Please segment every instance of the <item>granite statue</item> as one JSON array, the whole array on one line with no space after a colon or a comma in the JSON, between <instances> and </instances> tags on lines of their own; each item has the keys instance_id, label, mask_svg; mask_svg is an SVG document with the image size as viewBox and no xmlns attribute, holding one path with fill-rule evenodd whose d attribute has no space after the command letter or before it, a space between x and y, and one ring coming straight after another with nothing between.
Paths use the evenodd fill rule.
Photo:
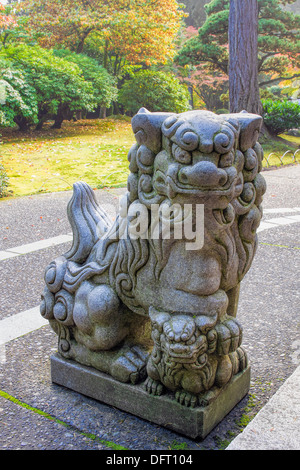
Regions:
<instances>
[{"instance_id":1,"label":"granite statue","mask_svg":"<svg viewBox=\"0 0 300 470\"><path fill-rule=\"evenodd\" d=\"M219 115L206 111L189 111L181 114L165 113L152 113L143 108L132 119L132 127L136 140L128 155L130 173L128 178L127 191L121 201L119 214L113 222L97 202L93 190L84 182L75 183L72 198L68 206L68 216L73 232L73 244L70 250L50 263L45 272L45 289L42 296L41 312L58 336L58 350L61 357L98 370L123 383L142 384L148 394L158 396L168 393L183 407L207 406L215 400L230 381L248 367L247 354L242 345L242 326L236 318L240 283L250 268L257 246L256 231L262 217L262 198L267 186L261 174L263 152L258 140L262 117L245 112ZM196 220L197 208L201 208L199 220Z\"/></svg>"}]
</instances>

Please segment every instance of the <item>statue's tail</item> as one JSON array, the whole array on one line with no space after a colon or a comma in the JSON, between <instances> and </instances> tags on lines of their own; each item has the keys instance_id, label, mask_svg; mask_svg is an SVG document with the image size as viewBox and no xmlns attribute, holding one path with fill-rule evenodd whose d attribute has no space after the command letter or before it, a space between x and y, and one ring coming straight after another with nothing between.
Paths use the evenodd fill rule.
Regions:
<instances>
[{"instance_id":1,"label":"statue's tail","mask_svg":"<svg viewBox=\"0 0 300 470\"><path fill-rule=\"evenodd\" d=\"M78 182L73 185L73 195L68 205L67 214L68 212L68 218L72 228L73 234L73 244L71 248L64 256L69 260L77 263L81 263L85 262L95 244L108 230L111 226L112 222L107 214L98 204L95 197L94 192L90 186L83 182Z\"/></svg>"}]
</instances>

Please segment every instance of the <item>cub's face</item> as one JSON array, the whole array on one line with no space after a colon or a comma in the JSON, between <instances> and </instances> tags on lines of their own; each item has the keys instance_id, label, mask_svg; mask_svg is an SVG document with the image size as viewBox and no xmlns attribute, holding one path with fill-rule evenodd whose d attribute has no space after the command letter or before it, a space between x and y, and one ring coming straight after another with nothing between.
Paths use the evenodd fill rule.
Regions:
<instances>
[{"instance_id":1,"label":"cub's face","mask_svg":"<svg viewBox=\"0 0 300 470\"><path fill-rule=\"evenodd\" d=\"M197 366L201 368L206 364L208 347L207 337L201 333L194 318L190 316L182 314L173 315L163 312L156 311L152 306L149 311L152 327L152 338L158 350L161 350L166 357L167 364L184 364L197 363Z\"/></svg>"},{"instance_id":2,"label":"cub's face","mask_svg":"<svg viewBox=\"0 0 300 470\"><path fill-rule=\"evenodd\" d=\"M207 355L206 354L208 347L206 336L200 334L200 332L196 326L193 319L184 315L180 315L172 318L163 325L163 332L161 336L161 347L163 351L171 361L178 363L190 363L195 361L200 358L200 362L204 365L207 359Z\"/></svg>"}]
</instances>

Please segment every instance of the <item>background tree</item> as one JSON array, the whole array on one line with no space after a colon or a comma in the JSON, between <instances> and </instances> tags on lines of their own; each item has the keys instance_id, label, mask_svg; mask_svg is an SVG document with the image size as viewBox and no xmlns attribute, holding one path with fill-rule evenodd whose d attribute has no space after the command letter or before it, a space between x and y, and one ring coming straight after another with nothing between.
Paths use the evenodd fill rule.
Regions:
<instances>
[{"instance_id":1,"label":"background tree","mask_svg":"<svg viewBox=\"0 0 300 470\"><path fill-rule=\"evenodd\" d=\"M76 64L67 61L61 58L55 57L52 51L46 50L38 46L28 46L22 44L18 46L9 46L1 52L1 56L9 60L15 69L22 71L25 81L31 88L35 90L38 109L38 128L40 128L45 120L51 118L55 120L54 127L60 127L63 119L71 119L77 111L86 110L93 110L96 105L91 83L85 81L80 69ZM31 121L22 119L22 123L18 122L19 127L23 130L32 123Z\"/></svg>"},{"instance_id":2,"label":"background tree","mask_svg":"<svg viewBox=\"0 0 300 470\"><path fill-rule=\"evenodd\" d=\"M229 94L230 112L235 113L245 110L251 113L258 114L262 114L262 107L259 94L258 71L258 64L257 60L258 54L258 4L257 0L230 0L229 23Z\"/></svg>"},{"instance_id":3,"label":"background tree","mask_svg":"<svg viewBox=\"0 0 300 470\"><path fill-rule=\"evenodd\" d=\"M16 69L11 62L4 58L0 58L0 83L1 89L0 112L0 125L7 127L13 127L16 123L20 129L25 130L30 126L38 123L38 103L35 89L27 82L25 74L20 70Z\"/></svg>"},{"instance_id":4,"label":"background tree","mask_svg":"<svg viewBox=\"0 0 300 470\"><path fill-rule=\"evenodd\" d=\"M188 86L191 96L191 104L198 109L204 107L209 110L216 111L225 106L222 100L222 95L226 93L228 89L228 76L225 74L215 70L207 63L201 63L197 65L176 66L177 75L182 83L184 83ZM190 26L182 31L179 39L182 47L183 44L191 38L197 36L198 32L196 28Z\"/></svg>"},{"instance_id":5,"label":"background tree","mask_svg":"<svg viewBox=\"0 0 300 470\"><path fill-rule=\"evenodd\" d=\"M168 74L164 72L145 70L136 73L132 79L125 82L120 91L119 97L119 101L124 107L125 111L133 115L143 106L152 112L167 111L178 113L189 110L189 94L187 88L181 84L177 78L172 74Z\"/></svg>"},{"instance_id":6,"label":"background tree","mask_svg":"<svg viewBox=\"0 0 300 470\"><path fill-rule=\"evenodd\" d=\"M19 16L26 24L26 31L33 36L43 48L64 48L76 53L83 53L94 58L118 80L117 86L120 88L127 73L143 68L147 68L156 64L165 63L173 58L175 51L175 41L184 16L181 6L176 0L88 0L30 0L25 0L18 4ZM118 114L117 99L114 103L114 112ZM102 117L105 117L105 107L102 105Z\"/></svg>"},{"instance_id":7,"label":"background tree","mask_svg":"<svg viewBox=\"0 0 300 470\"><path fill-rule=\"evenodd\" d=\"M99 65L98 61L86 55L74 53L67 49L59 49L54 51L55 56L63 58L69 62L74 63L79 67L85 80L91 83L92 85L94 100L98 109L98 116L101 109L105 109L109 107L113 101L117 99L118 94L117 83L116 79L111 75L108 72L103 66ZM102 113L102 117L106 117Z\"/></svg>"},{"instance_id":8,"label":"background tree","mask_svg":"<svg viewBox=\"0 0 300 470\"><path fill-rule=\"evenodd\" d=\"M300 22L300 16L283 9L285 5L294 3L294 0L258 0L258 63L259 83L261 87L300 75L299 69L300 63L299 44L300 34L299 30ZM228 29L230 0L213 0L205 6L207 18L204 24L199 28L198 35L186 42L177 56L177 61L180 65L206 63L215 71L228 74L229 51L228 42ZM291 74L286 70L289 65L294 66Z\"/></svg>"},{"instance_id":9,"label":"background tree","mask_svg":"<svg viewBox=\"0 0 300 470\"><path fill-rule=\"evenodd\" d=\"M13 30L16 28L17 24L13 14L11 14L11 9L9 5L5 7L1 2L0 5L0 43L4 46L6 43L11 34L13 34Z\"/></svg>"},{"instance_id":10,"label":"background tree","mask_svg":"<svg viewBox=\"0 0 300 470\"><path fill-rule=\"evenodd\" d=\"M37 33L40 45L47 47L63 46L78 53L83 52L87 41L95 41L97 45L101 49L104 68L108 67L109 58L114 58L113 68L116 74L120 68L120 61L126 60L132 63L142 63L146 65L167 60L174 54L174 40L181 24L183 13L176 0L88 0L63 0L26 0L19 4L19 9L27 18L27 28Z\"/></svg>"}]
</instances>

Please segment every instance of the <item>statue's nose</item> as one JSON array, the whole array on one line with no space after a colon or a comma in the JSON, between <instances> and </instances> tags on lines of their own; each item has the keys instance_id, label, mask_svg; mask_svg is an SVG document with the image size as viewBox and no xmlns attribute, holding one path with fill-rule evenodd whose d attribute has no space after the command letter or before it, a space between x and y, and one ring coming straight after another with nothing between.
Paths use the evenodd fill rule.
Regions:
<instances>
[{"instance_id":1,"label":"statue's nose","mask_svg":"<svg viewBox=\"0 0 300 470\"><path fill-rule=\"evenodd\" d=\"M212 162L206 161L201 161L192 166L187 166L183 168L179 171L178 178L180 182L184 184L188 184L193 186L200 187L214 188L222 186L226 183L228 179L228 175L224 170L217 167Z\"/></svg>"}]
</instances>

